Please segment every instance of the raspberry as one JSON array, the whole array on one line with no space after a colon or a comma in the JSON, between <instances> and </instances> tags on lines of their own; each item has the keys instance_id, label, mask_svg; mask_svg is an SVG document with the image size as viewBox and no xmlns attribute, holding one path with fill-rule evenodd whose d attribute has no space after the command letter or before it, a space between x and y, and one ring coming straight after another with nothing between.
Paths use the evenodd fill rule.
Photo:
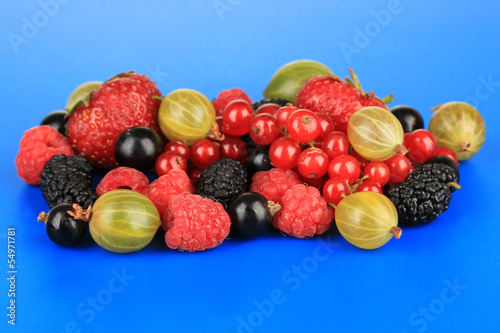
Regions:
<instances>
[{"instance_id":1,"label":"raspberry","mask_svg":"<svg viewBox=\"0 0 500 333\"><path fill-rule=\"evenodd\" d=\"M144 173L136 169L128 167L117 167L106 174L97 186L96 191L97 195L100 196L107 192L117 189L130 189L133 191L143 194L147 191L149 184L149 180Z\"/></svg>"},{"instance_id":2,"label":"raspberry","mask_svg":"<svg viewBox=\"0 0 500 333\"><path fill-rule=\"evenodd\" d=\"M224 108L226 107L226 105L235 100L240 99L244 100L250 104L252 103L250 97L242 90L238 88L234 88L226 90L219 93L218 97L212 101L217 116L222 116Z\"/></svg>"},{"instance_id":3,"label":"raspberry","mask_svg":"<svg viewBox=\"0 0 500 333\"><path fill-rule=\"evenodd\" d=\"M160 177L150 184L145 194L156 206L161 217L168 207L170 199L183 192L193 193L194 189L188 176L183 170L174 169L167 174Z\"/></svg>"},{"instance_id":4,"label":"raspberry","mask_svg":"<svg viewBox=\"0 0 500 333\"><path fill-rule=\"evenodd\" d=\"M333 212L321 195L318 189L314 187L309 187L299 184L294 186L286 192L282 199L283 203L282 210L274 215L273 226L279 229L283 232L292 236L299 238L311 237L315 234L321 234L327 231L333 219Z\"/></svg>"},{"instance_id":5,"label":"raspberry","mask_svg":"<svg viewBox=\"0 0 500 333\"><path fill-rule=\"evenodd\" d=\"M44 165L52 156L62 154L70 156L74 154L68 139L62 135L55 129L47 125L42 125L30 129L25 132L23 137L20 142L20 148L17 156L15 160L18 175L27 183L31 185L39 185Z\"/></svg>"},{"instance_id":6,"label":"raspberry","mask_svg":"<svg viewBox=\"0 0 500 333\"><path fill-rule=\"evenodd\" d=\"M188 193L181 193L170 200L163 217L163 228L166 232L165 237L166 244L173 249L193 251L200 251L216 247L222 243L229 233L230 227L230 217L221 204L210 199Z\"/></svg>"},{"instance_id":7,"label":"raspberry","mask_svg":"<svg viewBox=\"0 0 500 333\"><path fill-rule=\"evenodd\" d=\"M277 168L274 168L268 171L260 171L254 174L252 178L252 183L250 187L250 191L262 194L269 200L282 205L282 198L286 191L295 185L301 183L297 174L291 170L285 170Z\"/></svg>"}]
</instances>

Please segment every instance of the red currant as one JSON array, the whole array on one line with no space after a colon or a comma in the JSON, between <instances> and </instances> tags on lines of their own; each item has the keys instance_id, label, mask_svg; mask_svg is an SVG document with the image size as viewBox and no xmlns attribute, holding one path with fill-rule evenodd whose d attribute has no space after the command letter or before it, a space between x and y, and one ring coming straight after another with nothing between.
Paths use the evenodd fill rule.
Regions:
<instances>
[{"instance_id":1,"label":"red currant","mask_svg":"<svg viewBox=\"0 0 500 333\"><path fill-rule=\"evenodd\" d=\"M325 114L319 112L315 112L315 113L318 118L320 122L320 131L319 135L315 138L315 141L320 142L330 133L335 130L334 129L334 124L331 118Z\"/></svg>"},{"instance_id":2,"label":"red currant","mask_svg":"<svg viewBox=\"0 0 500 333\"><path fill-rule=\"evenodd\" d=\"M249 125L253 117L253 110L250 104L243 100L236 100L231 102L224 108L224 112L222 118L222 131L227 134L238 136L244 135L248 133L249 129Z\"/></svg>"},{"instance_id":3,"label":"red currant","mask_svg":"<svg viewBox=\"0 0 500 333\"><path fill-rule=\"evenodd\" d=\"M444 147L438 147L435 152L434 155L435 156L440 156L438 155L446 156L450 158L456 163L458 164L458 159L456 153L450 148L446 147L442 146Z\"/></svg>"},{"instance_id":4,"label":"red currant","mask_svg":"<svg viewBox=\"0 0 500 333\"><path fill-rule=\"evenodd\" d=\"M269 156L271 160L272 164L278 168L285 169L292 169L297 165L298 159L301 153L301 149L299 145L292 138L288 137L280 137L271 144L269 151Z\"/></svg>"},{"instance_id":5,"label":"red currant","mask_svg":"<svg viewBox=\"0 0 500 333\"><path fill-rule=\"evenodd\" d=\"M366 176L366 179L377 183L381 186L384 186L389 181L390 175L390 171L388 166L384 162L380 161L371 161L364 167L363 171L363 175Z\"/></svg>"},{"instance_id":6,"label":"red currant","mask_svg":"<svg viewBox=\"0 0 500 333\"><path fill-rule=\"evenodd\" d=\"M159 177L168 174L171 170L178 169L185 171L187 170L187 164L185 159L178 153L174 151L167 151L160 154L155 163L155 170Z\"/></svg>"},{"instance_id":7,"label":"red currant","mask_svg":"<svg viewBox=\"0 0 500 333\"><path fill-rule=\"evenodd\" d=\"M208 139L200 139L194 143L191 147L191 160L194 166L203 169L207 167L211 164L219 159L220 155L218 147L215 143Z\"/></svg>"},{"instance_id":8,"label":"red currant","mask_svg":"<svg viewBox=\"0 0 500 333\"><path fill-rule=\"evenodd\" d=\"M248 155L246 146L244 142L240 137L227 135L224 140L219 143L219 148L220 158L228 157L239 161L242 165L246 165Z\"/></svg>"},{"instance_id":9,"label":"red currant","mask_svg":"<svg viewBox=\"0 0 500 333\"><path fill-rule=\"evenodd\" d=\"M255 113L256 115L266 113L264 114L268 114L272 116L275 116L277 112L281 107L280 105L273 103L265 103L256 109Z\"/></svg>"},{"instance_id":10,"label":"red currant","mask_svg":"<svg viewBox=\"0 0 500 333\"><path fill-rule=\"evenodd\" d=\"M361 192L368 191L375 192L383 194L383 191L381 186L376 182L371 181L369 180L365 180L357 187L356 192Z\"/></svg>"},{"instance_id":11,"label":"red currant","mask_svg":"<svg viewBox=\"0 0 500 333\"><path fill-rule=\"evenodd\" d=\"M328 173L331 178L338 178L343 180L347 180L348 184L354 184L358 179L360 175L361 171L360 163L353 157L349 155L340 155L331 160L328 167Z\"/></svg>"},{"instance_id":12,"label":"red currant","mask_svg":"<svg viewBox=\"0 0 500 333\"><path fill-rule=\"evenodd\" d=\"M287 127L287 124L289 116L299 108L296 107L291 105L287 105L280 108L275 115L278 121L279 125L283 127Z\"/></svg>"},{"instance_id":13,"label":"red currant","mask_svg":"<svg viewBox=\"0 0 500 333\"><path fill-rule=\"evenodd\" d=\"M268 145L272 143L279 135L279 126L278 122L276 118L268 114L259 114L254 117L250 123L250 136L254 142L260 145Z\"/></svg>"},{"instance_id":14,"label":"red currant","mask_svg":"<svg viewBox=\"0 0 500 333\"><path fill-rule=\"evenodd\" d=\"M327 154L322 150L318 148L306 148L300 155L297 163L297 167L300 174L305 177L311 179L320 178L325 175L328 171L329 161Z\"/></svg>"},{"instance_id":15,"label":"red currant","mask_svg":"<svg viewBox=\"0 0 500 333\"><path fill-rule=\"evenodd\" d=\"M199 168L195 167L191 167L187 172L189 178L193 187L196 187L196 182L200 175L203 170Z\"/></svg>"},{"instance_id":16,"label":"red currant","mask_svg":"<svg viewBox=\"0 0 500 333\"><path fill-rule=\"evenodd\" d=\"M322 190L323 197L327 203L331 203L337 205L343 198L349 194L349 187L346 181L342 180L338 178L333 178L326 181L323 187L323 192Z\"/></svg>"},{"instance_id":17,"label":"red currant","mask_svg":"<svg viewBox=\"0 0 500 333\"><path fill-rule=\"evenodd\" d=\"M411 171L411 164L407 157L400 154L396 154L384 162L388 167L390 172L390 178L389 176L390 181L395 183L399 183L405 180L408 175Z\"/></svg>"},{"instance_id":18,"label":"red currant","mask_svg":"<svg viewBox=\"0 0 500 333\"><path fill-rule=\"evenodd\" d=\"M340 155L347 155L349 151L349 141L347 136L345 133L338 131L333 131L325 136L322 142L321 149L325 151L329 158L332 159Z\"/></svg>"},{"instance_id":19,"label":"red currant","mask_svg":"<svg viewBox=\"0 0 500 333\"><path fill-rule=\"evenodd\" d=\"M299 173L298 173L300 181L308 185L308 186L312 186L315 187L321 191L323 186L326 181L326 176L318 178L308 178L303 176Z\"/></svg>"},{"instance_id":20,"label":"red currant","mask_svg":"<svg viewBox=\"0 0 500 333\"><path fill-rule=\"evenodd\" d=\"M423 129L419 129L409 133L404 134L404 146L409 150L408 154L408 158L418 163L422 163L434 155L437 148L437 143L435 138L433 134L427 130Z\"/></svg>"},{"instance_id":21,"label":"red currant","mask_svg":"<svg viewBox=\"0 0 500 333\"><path fill-rule=\"evenodd\" d=\"M177 141L170 141L165 147L165 152L168 151L172 151L176 152L183 157L185 161L188 161L190 157L191 152L189 147L186 143L185 140L179 140Z\"/></svg>"},{"instance_id":22,"label":"red currant","mask_svg":"<svg viewBox=\"0 0 500 333\"><path fill-rule=\"evenodd\" d=\"M305 143L313 141L319 134L321 130L320 123L319 119L315 113L309 110L305 109L299 109L291 114L288 118L287 126L288 132L291 137L297 141L301 143Z\"/></svg>"},{"instance_id":23,"label":"red currant","mask_svg":"<svg viewBox=\"0 0 500 333\"><path fill-rule=\"evenodd\" d=\"M370 161L360 156L354 149L348 154L353 157L359 162L362 169L364 169L364 168Z\"/></svg>"}]
</instances>

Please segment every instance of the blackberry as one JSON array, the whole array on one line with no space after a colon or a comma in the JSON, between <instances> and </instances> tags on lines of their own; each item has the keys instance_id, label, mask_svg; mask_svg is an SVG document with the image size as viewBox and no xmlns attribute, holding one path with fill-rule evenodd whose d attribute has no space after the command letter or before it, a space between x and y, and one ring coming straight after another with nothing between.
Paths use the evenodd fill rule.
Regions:
<instances>
[{"instance_id":1,"label":"blackberry","mask_svg":"<svg viewBox=\"0 0 500 333\"><path fill-rule=\"evenodd\" d=\"M450 188L450 192L454 192L458 183L458 177L456 172L449 166L445 164L441 163L428 163L430 164L425 164L421 167L415 170L408 175L407 180L418 179L425 176L432 175L439 179L438 180Z\"/></svg>"},{"instance_id":2,"label":"blackberry","mask_svg":"<svg viewBox=\"0 0 500 333\"><path fill-rule=\"evenodd\" d=\"M451 195L450 190L447 185L434 175L424 172L416 173L418 174L408 178L403 182L388 191L388 196L395 206L398 213L399 222L403 224L410 224L415 225L428 223L436 219L438 215L447 210L451 199Z\"/></svg>"},{"instance_id":3,"label":"blackberry","mask_svg":"<svg viewBox=\"0 0 500 333\"><path fill-rule=\"evenodd\" d=\"M45 164L41 177L40 186L43 196L50 208L62 203L75 203L85 209L94 203L97 197L91 186L92 184L92 167L89 161L83 157L77 156L55 155Z\"/></svg>"},{"instance_id":4,"label":"blackberry","mask_svg":"<svg viewBox=\"0 0 500 333\"><path fill-rule=\"evenodd\" d=\"M246 190L247 184L247 175L244 168L240 162L231 158L222 158L213 163L202 171L196 183L195 192L197 194L219 202L227 208L234 199Z\"/></svg>"},{"instance_id":5,"label":"blackberry","mask_svg":"<svg viewBox=\"0 0 500 333\"><path fill-rule=\"evenodd\" d=\"M290 102L286 100L278 98L263 98L263 99L259 101L252 104L251 106L254 111L258 109L257 108L264 104L268 103L272 103L277 104L281 106L283 106Z\"/></svg>"}]
</instances>

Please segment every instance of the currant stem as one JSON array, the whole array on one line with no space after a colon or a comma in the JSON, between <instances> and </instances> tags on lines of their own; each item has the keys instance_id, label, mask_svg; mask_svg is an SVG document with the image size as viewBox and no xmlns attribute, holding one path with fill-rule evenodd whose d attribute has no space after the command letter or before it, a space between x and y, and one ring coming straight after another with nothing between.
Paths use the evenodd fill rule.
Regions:
<instances>
[{"instance_id":1,"label":"currant stem","mask_svg":"<svg viewBox=\"0 0 500 333\"><path fill-rule=\"evenodd\" d=\"M46 223L47 221L48 214L43 211L39 214L39 215L37 219L38 222L41 222Z\"/></svg>"},{"instance_id":2,"label":"currant stem","mask_svg":"<svg viewBox=\"0 0 500 333\"><path fill-rule=\"evenodd\" d=\"M335 210L337 207L338 206L333 204L333 203L328 203L328 205L332 206Z\"/></svg>"},{"instance_id":3,"label":"currant stem","mask_svg":"<svg viewBox=\"0 0 500 333\"><path fill-rule=\"evenodd\" d=\"M281 206L277 203L274 202L270 200L267 203L267 208L271 216L272 216L281 209Z\"/></svg>"},{"instance_id":4,"label":"currant stem","mask_svg":"<svg viewBox=\"0 0 500 333\"><path fill-rule=\"evenodd\" d=\"M68 214L76 220L80 220L85 222L89 222L91 218L92 211L92 207L90 204L87 209L83 209L82 207L77 204L73 204L71 209L67 211Z\"/></svg>"},{"instance_id":5,"label":"currant stem","mask_svg":"<svg viewBox=\"0 0 500 333\"><path fill-rule=\"evenodd\" d=\"M154 96L151 98L156 99L162 101L163 99L163 97L159 96Z\"/></svg>"}]
</instances>

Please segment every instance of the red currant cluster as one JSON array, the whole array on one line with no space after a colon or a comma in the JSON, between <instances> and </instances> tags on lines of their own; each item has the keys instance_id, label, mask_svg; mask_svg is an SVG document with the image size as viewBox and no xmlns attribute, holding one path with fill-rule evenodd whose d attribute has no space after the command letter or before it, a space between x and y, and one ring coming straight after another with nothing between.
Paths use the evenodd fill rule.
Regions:
<instances>
[{"instance_id":1,"label":"red currant cluster","mask_svg":"<svg viewBox=\"0 0 500 333\"><path fill-rule=\"evenodd\" d=\"M190 158L194 167L188 170L191 180L195 181L201 170L220 158L231 157L245 164L248 156L246 143L240 137L248 134L255 144L269 147L269 158L274 166L281 169L295 171L299 176L301 181L320 189L325 200L336 206L342 198L354 192L370 191L383 193L383 187L387 185L391 187L405 180L409 173L421 163L436 155L445 155L458 162L456 155L450 148L438 147L433 134L422 128L405 134L404 144L408 151L407 155L397 154L385 161L369 161L359 155L351 148L347 135L343 132L335 130L335 126L330 117L322 113L299 108L290 104L283 106L273 103L266 103L253 110L248 98L241 98L247 94L233 87L231 96L225 90L214 103L217 107L217 120L219 127L227 137L218 143L205 138L194 143L190 149L185 143L179 141L171 142L167 145L166 150L157 161L156 169L159 174L166 174L173 168L181 168L186 171L187 165L186 161ZM220 99L221 95L225 98L226 106L222 105Z\"/></svg>"}]
</instances>

